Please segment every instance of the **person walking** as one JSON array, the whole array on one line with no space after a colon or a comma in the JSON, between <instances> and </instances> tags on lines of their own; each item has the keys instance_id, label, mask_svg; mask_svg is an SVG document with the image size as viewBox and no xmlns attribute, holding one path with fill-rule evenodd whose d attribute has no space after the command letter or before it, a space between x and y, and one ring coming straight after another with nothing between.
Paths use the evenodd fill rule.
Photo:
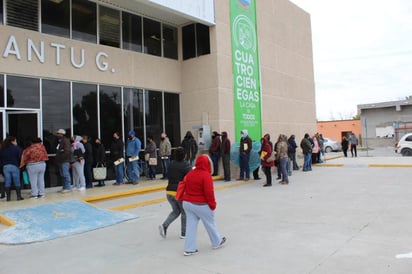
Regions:
<instances>
[{"instance_id":1,"label":"person walking","mask_svg":"<svg viewBox=\"0 0 412 274\"><path fill-rule=\"evenodd\" d=\"M85 162L84 157L85 149L83 143L81 143L82 137L77 135L76 135L72 137L72 141L73 141L71 149L72 153L72 162L71 160L72 172L74 189L76 190L83 191L87 188L86 187L84 172L84 166Z\"/></svg>"},{"instance_id":2,"label":"person walking","mask_svg":"<svg viewBox=\"0 0 412 274\"><path fill-rule=\"evenodd\" d=\"M228 133L224 130L221 134L222 138L220 148L220 154L222 159L222 163L224 175L223 177L225 182L229 182L231 180L230 161L230 151L231 143L229 138L228 137Z\"/></svg>"},{"instance_id":3,"label":"person walking","mask_svg":"<svg viewBox=\"0 0 412 274\"><path fill-rule=\"evenodd\" d=\"M25 199L21 195L20 172L19 166L22 153L22 149L18 146L16 138L13 136L8 136L4 142L2 149L0 151L0 167L5 179L5 183L6 201L11 201L11 185L13 182L16 192L18 201Z\"/></svg>"},{"instance_id":4,"label":"person walking","mask_svg":"<svg viewBox=\"0 0 412 274\"><path fill-rule=\"evenodd\" d=\"M310 139L309 135L310 134L306 133L301 141L300 146L304 155L304 162L302 171L310 171L312 170L311 163L312 158L311 157L312 149L312 145L309 139Z\"/></svg>"},{"instance_id":5,"label":"person walking","mask_svg":"<svg viewBox=\"0 0 412 274\"><path fill-rule=\"evenodd\" d=\"M349 147L349 143L347 137L345 136L342 137L341 145L344 156L345 157L347 157L347 152Z\"/></svg>"},{"instance_id":6,"label":"person walking","mask_svg":"<svg viewBox=\"0 0 412 274\"><path fill-rule=\"evenodd\" d=\"M185 238L186 232L186 215L183 208L182 202L176 200L176 193L179 183L183 180L184 176L193 168L189 164L185 159L186 156L183 148L180 147L175 150L175 160L173 160L169 166L168 179L168 184L166 188L166 196L172 210L166 219L159 227L159 232L162 237L165 238L167 234L167 230L170 224L180 216L181 216L181 231L180 238Z\"/></svg>"},{"instance_id":7,"label":"person walking","mask_svg":"<svg viewBox=\"0 0 412 274\"><path fill-rule=\"evenodd\" d=\"M288 184L289 182L288 176L289 172L289 165L290 161L289 160L288 151L287 136L283 134L280 134L278 142L276 149L276 157L278 158L280 167L281 175L282 180L278 183L283 184Z\"/></svg>"},{"instance_id":8,"label":"person walking","mask_svg":"<svg viewBox=\"0 0 412 274\"><path fill-rule=\"evenodd\" d=\"M220 155L220 147L221 143L220 136L219 132L213 131L212 136L212 142L209 148L209 154L213 164L213 172L212 176L217 176L218 174L218 166Z\"/></svg>"},{"instance_id":9,"label":"person walking","mask_svg":"<svg viewBox=\"0 0 412 274\"><path fill-rule=\"evenodd\" d=\"M351 156L354 157L354 156L357 157L357 151L358 139L354 133L351 133L351 134L348 141L349 141L350 146Z\"/></svg>"},{"instance_id":10,"label":"person walking","mask_svg":"<svg viewBox=\"0 0 412 274\"><path fill-rule=\"evenodd\" d=\"M49 160L46 149L42 143L42 140L39 138L30 138L30 145L25 149L23 151L20 163L20 169L26 168L31 186L31 198L45 198L45 182L44 178L46 167L46 161Z\"/></svg>"},{"instance_id":11,"label":"person walking","mask_svg":"<svg viewBox=\"0 0 412 274\"><path fill-rule=\"evenodd\" d=\"M154 141L153 136L148 136L147 138L147 142L145 150L145 154L149 154L148 165L148 171L149 179L154 180L156 176L157 159L156 146L155 142Z\"/></svg>"},{"instance_id":12,"label":"person walking","mask_svg":"<svg viewBox=\"0 0 412 274\"><path fill-rule=\"evenodd\" d=\"M71 155L71 146L69 138L65 136L66 132L64 129L60 129L55 132L58 138L58 144L56 153L55 162L59 168L59 173L61 177L62 181L62 189L59 191L62 193L66 193L71 191L71 176L69 171L70 167Z\"/></svg>"},{"instance_id":13,"label":"person walking","mask_svg":"<svg viewBox=\"0 0 412 274\"><path fill-rule=\"evenodd\" d=\"M120 137L120 133L118 132L114 132L113 135L113 140L110 147L110 157L114 165L116 181L113 185L117 185L117 186L125 184L124 183L124 144L121 138Z\"/></svg>"},{"instance_id":14,"label":"person walking","mask_svg":"<svg viewBox=\"0 0 412 274\"><path fill-rule=\"evenodd\" d=\"M185 151L186 155L186 159L192 167L194 166L194 162L197 155L198 150L198 146L196 141L193 136L191 131L187 131L185 136L181 143L181 145Z\"/></svg>"},{"instance_id":15,"label":"person walking","mask_svg":"<svg viewBox=\"0 0 412 274\"><path fill-rule=\"evenodd\" d=\"M297 145L295 139L295 135L292 134L289 138L288 140L289 148L288 153L290 158L292 162L293 170L299 170L299 166L296 160L296 151Z\"/></svg>"},{"instance_id":16,"label":"person walking","mask_svg":"<svg viewBox=\"0 0 412 274\"><path fill-rule=\"evenodd\" d=\"M129 179L128 183L134 185L138 184L140 173L139 175L138 160L139 154L141 150L141 143L140 139L135 136L136 134L134 130L130 130L128 133L129 137L128 138L126 149L127 165L127 174Z\"/></svg>"},{"instance_id":17,"label":"person walking","mask_svg":"<svg viewBox=\"0 0 412 274\"><path fill-rule=\"evenodd\" d=\"M271 169L274 165L274 161L268 161L271 156L273 152L273 147L269 140L271 135L267 134L262 138L261 154L260 152L261 158L261 162L262 170L263 170L266 177L266 184L262 185L265 187L269 187L272 186L272 182Z\"/></svg>"},{"instance_id":18,"label":"person walking","mask_svg":"<svg viewBox=\"0 0 412 274\"><path fill-rule=\"evenodd\" d=\"M252 141L250 137L248 135L248 131L246 130L242 130L241 133L242 138L241 136L239 151L239 157L240 175L238 179L239 180L244 180L248 181L250 177L250 169L249 165L250 153L252 149Z\"/></svg>"},{"instance_id":19,"label":"person walking","mask_svg":"<svg viewBox=\"0 0 412 274\"><path fill-rule=\"evenodd\" d=\"M96 137L94 149L94 153L95 165L98 166L105 166L105 148L100 139ZM94 186L98 187L102 187L105 186L105 181L103 180L98 180L98 184Z\"/></svg>"},{"instance_id":20,"label":"person walking","mask_svg":"<svg viewBox=\"0 0 412 274\"><path fill-rule=\"evenodd\" d=\"M92 188L93 186L93 177L92 170L94 161L93 156L93 148L92 144L91 144L88 136L84 135L83 135L81 141L85 149L84 158L84 175L86 184L86 188Z\"/></svg>"},{"instance_id":21,"label":"person walking","mask_svg":"<svg viewBox=\"0 0 412 274\"><path fill-rule=\"evenodd\" d=\"M183 207L186 214L186 235L184 247L184 255L187 256L193 255L199 253L196 247L197 231L199 220L201 220L208 234L213 249L217 249L223 246L226 242L226 237L222 237L219 232L216 225L214 213L216 206L213 181L211 174L211 159L206 155L201 155L196 158L195 168L189 172L179 184L176 199L183 201Z\"/></svg>"},{"instance_id":22,"label":"person walking","mask_svg":"<svg viewBox=\"0 0 412 274\"><path fill-rule=\"evenodd\" d=\"M159 154L161 159L162 167L162 175L163 175L161 179L168 179L168 170L171 158L171 144L169 139L166 134L167 133L161 133L161 140L159 146Z\"/></svg>"}]
</instances>

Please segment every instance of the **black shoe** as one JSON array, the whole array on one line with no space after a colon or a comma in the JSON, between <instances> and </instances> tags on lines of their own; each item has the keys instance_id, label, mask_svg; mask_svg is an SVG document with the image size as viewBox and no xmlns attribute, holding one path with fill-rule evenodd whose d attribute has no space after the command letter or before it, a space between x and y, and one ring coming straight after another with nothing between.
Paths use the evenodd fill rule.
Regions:
<instances>
[{"instance_id":1,"label":"black shoe","mask_svg":"<svg viewBox=\"0 0 412 274\"><path fill-rule=\"evenodd\" d=\"M159 231L159 235L160 234L162 238L166 238L167 229L162 225L159 225L158 227Z\"/></svg>"},{"instance_id":2,"label":"black shoe","mask_svg":"<svg viewBox=\"0 0 412 274\"><path fill-rule=\"evenodd\" d=\"M263 179L261 177L258 177L254 178L254 180L258 180Z\"/></svg>"},{"instance_id":3,"label":"black shoe","mask_svg":"<svg viewBox=\"0 0 412 274\"><path fill-rule=\"evenodd\" d=\"M276 180L281 180L281 177L277 177Z\"/></svg>"},{"instance_id":4,"label":"black shoe","mask_svg":"<svg viewBox=\"0 0 412 274\"><path fill-rule=\"evenodd\" d=\"M272 184L264 184L263 187L268 187L272 186Z\"/></svg>"}]
</instances>

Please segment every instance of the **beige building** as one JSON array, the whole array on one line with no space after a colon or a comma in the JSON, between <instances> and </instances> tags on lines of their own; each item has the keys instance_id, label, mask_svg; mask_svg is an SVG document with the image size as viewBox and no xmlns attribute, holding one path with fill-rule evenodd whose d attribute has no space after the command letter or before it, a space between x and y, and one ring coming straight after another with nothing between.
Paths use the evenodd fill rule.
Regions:
<instances>
[{"instance_id":1,"label":"beige building","mask_svg":"<svg viewBox=\"0 0 412 274\"><path fill-rule=\"evenodd\" d=\"M186 131L191 130L197 138L199 129L205 124L213 131L227 131L232 142L236 141L234 102L234 85L232 63L230 1L192 0L189 6L182 1L152 0L108 0L102 1L68 0L0 0L0 90L2 94L0 102L1 134L4 139L9 134L17 136L21 144L27 136L40 136L46 144L51 157L55 154L55 141L52 134L59 128L64 128L70 135L85 134L93 138L101 138L107 149L110 145L112 132L117 131L124 133L133 128L144 143L147 136L153 135L158 144L161 131L167 132L174 146L178 146ZM276 136L280 133L295 134L298 140L307 132L316 132L314 79L310 15L287 0L256 0L257 35L260 69L261 131ZM55 177L51 159L49 166L49 181Z\"/></svg>"}]
</instances>

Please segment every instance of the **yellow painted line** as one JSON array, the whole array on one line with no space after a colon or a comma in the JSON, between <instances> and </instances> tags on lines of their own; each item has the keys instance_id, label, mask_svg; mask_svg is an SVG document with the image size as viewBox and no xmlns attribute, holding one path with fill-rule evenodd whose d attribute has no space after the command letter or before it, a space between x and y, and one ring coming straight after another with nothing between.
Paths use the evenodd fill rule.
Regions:
<instances>
[{"instance_id":1,"label":"yellow painted line","mask_svg":"<svg viewBox=\"0 0 412 274\"><path fill-rule=\"evenodd\" d=\"M5 216L1 214L0 215L0 223L1 223L7 226L13 226L17 224L12 220Z\"/></svg>"},{"instance_id":2,"label":"yellow painted line","mask_svg":"<svg viewBox=\"0 0 412 274\"><path fill-rule=\"evenodd\" d=\"M314 166L318 166L333 167L340 167L345 165L343 164L330 164L322 163L320 164L314 164Z\"/></svg>"},{"instance_id":3,"label":"yellow painted line","mask_svg":"<svg viewBox=\"0 0 412 274\"><path fill-rule=\"evenodd\" d=\"M328 160L338 159L339 158L343 158L343 155L338 155L340 156L336 156L325 158L326 162Z\"/></svg>"},{"instance_id":4,"label":"yellow painted line","mask_svg":"<svg viewBox=\"0 0 412 274\"><path fill-rule=\"evenodd\" d=\"M109 210L120 211L121 211L133 208L141 207L154 204L161 203L165 202L168 199L164 198L156 198L158 199L154 199L135 203L120 206L109 208ZM254 180L251 180L247 181L241 181L234 183L229 183L215 187L215 190L222 190L228 188L244 185L249 184L254 182Z\"/></svg>"},{"instance_id":5,"label":"yellow painted line","mask_svg":"<svg viewBox=\"0 0 412 274\"><path fill-rule=\"evenodd\" d=\"M121 198L129 196L138 195L144 194L152 192L161 191L165 190L166 186L167 185L162 185L158 186L151 187L136 189L113 193L94 196L82 198L83 201L90 203L95 202L99 202L101 201L114 199Z\"/></svg>"},{"instance_id":6,"label":"yellow painted line","mask_svg":"<svg viewBox=\"0 0 412 274\"><path fill-rule=\"evenodd\" d=\"M368 167L390 167L407 168L411 168L412 166L412 164L368 164Z\"/></svg>"}]
</instances>

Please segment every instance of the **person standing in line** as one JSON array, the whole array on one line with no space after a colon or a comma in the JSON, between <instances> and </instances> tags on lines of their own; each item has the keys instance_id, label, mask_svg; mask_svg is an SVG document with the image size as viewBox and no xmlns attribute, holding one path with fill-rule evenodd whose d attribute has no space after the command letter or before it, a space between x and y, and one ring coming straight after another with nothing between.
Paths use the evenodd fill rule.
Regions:
<instances>
[{"instance_id":1,"label":"person standing in line","mask_svg":"<svg viewBox=\"0 0 412 274\"><path fill-rule=\"evenodd\" d=\"M163 175L161 179L168 179L168 170L170 162L171 152L171 144L169 139L166 134L167 133L161 133L161 140L159 146L159 154L161 159L162 167L162 171Z\"/></svg>"},{"instance_id":2,"label":"person standing in line","mask_svg":"<svg viewBox=\"0 0 412 274\"><path fill-rule=\"evenodd\" d=\"M0 199L2 199L6 198L5 187L5 181L3 173L2 168L0 168ZM4 140L0 139L0 152L3 146L3 141Z\"/></svg>"},{"instance_id":3,"label":"person standing in line","mask_svg":"<svg viewBox=\"0 0 412 274\"><path fill-rule=\"evenodd\" d=\"M268 159L271 155L273 151L273 147L269 140L271 135L267 134L262 138L262 144L261 151L260 156L261 154L261 162L262 168L266 177L266 184L262 185L265 187L269 187L272 186L272 182L271 169L274 165L274 161L268 161Z\"/></svg>"},{"instance_id":4,"label":"person standing in line","mask_svg":"<svg viewBox=\"0 0 412 274\"><path fill-rule=\"evenodd\" d=\"M193 136L191 131L187 131L187 132L183 140L182 141L181 145L185 151L186 155L186 159L192 167L194 166L194 162L197 155L198 150L198 146L196 141Z\"/></svg>"},{"instance_id":5,"label":"person standing in line","mask_svg":"<svg viewBox=\"0 0 412 274\"><path fill-rule=\"evenodd\" d=\"M217 176L218 174L218 166L220 155L220 147L221 143L220 136L219 132L213 131L212 136L212 141L211 145L209 149L209 154L211 159L213 163L213 172L212 176Z\"/></svg>"},{"instance_id":6,"label":"person standing in line","mask_svg":"<svg viewBox=\"0 0 412 274\"><path fill-rule=\"evenodd\" d=\"M242 130L241 133L242 138L241 136L239 151L239 157L240 175L238 179L239 180L244 180L248 181L250 177L250 169L249 165L250 153L252 149L252 141L250 137L248 135L248 131L246 130Z\"/></svg>"},{"instance_id":7,"label":"person standing in line","mask_svg":"<svg viewBox=\"0 0 412 274\"><path fill-rule=\"evenodd\" d=\"M45 148L40 138L32 138L30 144L25 150L24 148L22 155L20 163L20 168L26 168L29 178L31 186L31 198L45 198L45 182L44 178L46 167L46 163L49 159Z\"/></svg>"},{"instance_id":8,"label":"person standing in line","mask_svg":"<svg viewBox=\"0 0 412 274\"><path fill-rule=\"evenodd\" d=\"M20 172L19 166L22 153L22 149L17 145L17 139L13 136L8 136L4 142L3 146L0 152L0 167L4 176L5 180L6 201L11 201L11 183L13 183L15 187L17 196L17 200L25 200L21 195Z\"/></svg>"},{"instance_id":9,"label":"person standing in line","mask_svg":"<svg viewBox=\"0 0 412 274\"><path fill-rule=\"evenodd\" d=\"M351 133L350 138L349 136L350 149L352 157L357 157L357 151L358 139L354 133Z\"/></svg>"},{"instance_id":10,"label":"person standing in line","mask_svg":"<svg viewBox=\"0 0 412 274\"><path fill-rule=\"evenodd\" d=\"M113 140L110 147L110 157L113 162L115 171L116 181L113 185L117 185L117 186L125 184L124 183L124 144L121 138L120 137L120 133L118 132L114 132L113 135Z\"/></svg>"},{"instance_id":11,"label":"person standing in line","mask_svg":"<svg viewBox=\"0 0 412 274\"><path fill-rule=\"evenodd\" d=\"M150 156L149 155L148 167L149 179L154 180L156 176L157 158L156 147L156 145L154 141L153 136L148 136L147 138L147 142L145 150L145 154L149 154ZM150 162L153 161L149 159L156 159L154 162Z\"/></svg>"},{"instance_id":12,"label":"person standing in line","mask_svg":"<svg viewBox=\"0 0 412 274\"><path fill-rule=\"evenodd\" d=\"M186 215L183 209L182 201L176 201L176 193L178 186L179 182L181 182L185 176L192 168L189 164L185 159L186 156L183 148L180 147L175 150L175 160L172 161L169 167L168 178L168 184L166 188L166 196L169 203L172 209L172 211L161 225L159 225L159 232L162 237L165 238L167 234L167 230L170 224L175 220L181 215L181 231L180 238L184 240L186 233Z\"/></svg>"},{"instance_id":13,"label":"person standing in line","mask_svg":"<svg viewBox=\"0 0 412 274\"><path fill-rule=\"evenodd\" d=\"M210 158L206 155L201 155L196 158L195 168L190 171L179 184L176 199L183 201L183 207L186 214L186 234L184 248L184 256L189 256L199 253L196 247L197 231L199 220L201 220L205 227L214 250L220 248L226 243L226 237L222 237L219 232L216 225L214 212L216 208L216 203L214 191L213 179L211 175L211 171L212 167Z\"/></svg>"},{"instance_id":14,"label":"person standing in line","mask_svg":"<svg viewBox=\"0 0 412 274\"><path fill-rule=\"evenodd\" d=\"M84 172L84 164L85 162L84 157L85 149L83 143L81 143L82 137L80 136L75 135L72 139L73 143L72 144L72 149L71 147L72 155L73 157L71 162L72 170L73 182L74 188L75 190L84 191L86 188Z\"/></svg>"},{"instance_id":15,"label":"person standing in line","mask_svg":"<svg viewBox=\"0 0 412 274\"><path fill-rule=\"evenodd\" d=\"M289 138L288 141L290 150L289 148L288 153L293 166L293 170L299 170L299 166L296 160L296 151L297 145L295 139L295 135L292 134Z\"/></svg>"},{"instance_id":16,"label":"person standing in line","mask_svg":"<svg viewBox=\"0 0 412 274\"><path fill-rule=\"evenodd\" d=\"M62 189L58 192L66 193L71 191L71 176L69 171L70 167L71 155L71 146L69 138L65 136L66 132L64 129L60 129L55 132L58 138L58 144L56 153L55 162L59 168L59 172L62 179Z\"/></svg>"},{"instance_id":17,"label":"person standing in line","mask_svg":"<svg viewBox=\"0 0 412 274\"><path fill-rule=\"evenodd\" d=\"M319 136L317 132L312 138L313 143L312 150L312 163L315 164L319 162L319 157L320 151L319 140L318 138Z\"/></svg>"},{"instance_id":18,"label":"person standing in line","mask_svg":"<svg viewBox=\"0 0 412 274\"><path fill-rule=\"evenodd\" d=\"M221 133L222 139L220 147L220 154L222 159L222 163L224 175L224 181L228 183L231 179L230 164L230 153L231 143L229 137L228 139L228 134L225 130Z\"/></svg>"},{"instance_id":19,"label":"person standing in line","mask_svg":"<svg viewBox=\"0 0 412 274\"><path fill-rule=\"evenodd\" d=\"M323 158L324 160L324 139L322 134L319 134L318 137L319 146L320 150L319 152L318 163L322 163L324 162Z\"/></svg>"},{"instance_id":20,"label":"person standing in line","mask_svg":"<svg viewBox=\"0 0 412 274\"><path fill-rule=\"evenodd\" d=\"M129 178L129 184L133 184L134 185L138 184L140 173L139 175L138 161L137 161L139 154L141 150L141 143L140 139L135 136L136 134L134 130L130 130L127 135L129 135L126 148L127 174Z\"/></svg>"},{"instance_id":21,"label":"person standing in line","mask_svg":"<svg viewBox=\"0 0 412 274\"><path fill-rule=\"evenodd\" d=\"M312 157L311 156L312 150L312 146L309 135L310 134L306 133L301 141L300 146L304 155L304 162L302 171L312 171L311 162Z\"/></svg>"},{"instance_id":22,"label":"person standing in line","mask_svg":"<svg viewBox=\"0 0 412 274\"><path fill-rule=\"evenodd\" d=\"M82 137L82 141L81 141L85 149L84 158L84 175L86 184L86 188L92 188L93 186L93 177L92 170L94 161L93 156L93 147L89 140L88 136L84 135Z\"/></svg>"},{"instance_id":23,"label":"person standing in line","mask_svg":"<svg viewBox=\"0 0 412 274\"><path fill-rule=\"evenodd\" d=\"M98 138L96 138L95 142L94 153L94 157L96 165L103 166L105 166L105 148L100 139ZM96 187L101 187L105 186L105 184L104 180L98 180L98 185L97 183Z\"/></svg>"},{"instance_id":24,"label":"person standing in line","mask_svg":"<svg viewBox=\"0 0 412 274\"><path fill-rule=\"evenodd\" d=\"M343 136L342 138L341 145L344 156L345 157L347 157L347 152L349 147L349 143L346 136Z\"/></svg>"},{"instance_id":25,"label":"person standing in line","mask_svg":"<svg viewBox=\"0 0 412 274\"><path fill-rule=\"evenodd\" d=\"M288 175L289 165L290 161L289 160L288 151L287 136L283 134L280 134L278 142L276 149L276 155L279 161L279 162L281 173L282 180L278 183L284 184L288 184L289 182Z\"/></svg>"}]
</instances>

